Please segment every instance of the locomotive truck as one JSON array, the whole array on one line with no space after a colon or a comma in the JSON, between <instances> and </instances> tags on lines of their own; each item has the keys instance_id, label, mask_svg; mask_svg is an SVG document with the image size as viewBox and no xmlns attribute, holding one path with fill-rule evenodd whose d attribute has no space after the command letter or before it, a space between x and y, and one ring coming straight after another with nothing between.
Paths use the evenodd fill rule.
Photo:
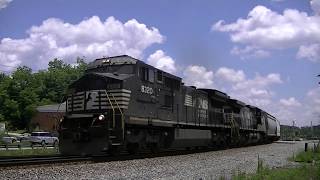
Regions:
<instances>
[{"instance_id":1,"label":"locomotive truck","mask_svg":"<svg viewBox=\"0 0 320 180\"><path fill-rule=\"evenodd\" d=\"M207 89L184 85L181 78L156 68L130 56L122 55L97 59L90 63L83 76L68 86L67 94L66 113L60 124L59 133L60 145L60 153L67 155L89 155L109 153L114 154L122 150L126 150L131 153L135 153L142 149L156 150L170 148L222 147L229 147L268 143L280 139L280 125L278 120L273 116L257 107L246 104L229 96L225 93L214 89Z\"/></svg>"}]
</instances>

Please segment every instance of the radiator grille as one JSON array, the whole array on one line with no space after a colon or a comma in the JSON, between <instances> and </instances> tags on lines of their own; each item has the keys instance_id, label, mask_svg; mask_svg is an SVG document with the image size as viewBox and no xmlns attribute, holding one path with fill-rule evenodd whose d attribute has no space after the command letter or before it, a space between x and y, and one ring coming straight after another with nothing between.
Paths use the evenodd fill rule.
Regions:
<instances>
[{"instance_id":1,"label":"radiator grille","mask_svg":"<svg viewBox=\"0 0 320 180\"><path fill-rule=\"evenodd\" d=\"M122 89L114 89L112 90L107 90L109 91L101 90L94 90L79 92L69 95L67 101L67 111L69 112L80 111L93 110L108 109L112 109L112 106L117 109L117 103L121 109L128 109L129 102L130 100L131 92L130 90ZM106 93L106 91L108 93L108 97ZM108 98L109 95L109 100Z\"/></svg>"}]
</instances>

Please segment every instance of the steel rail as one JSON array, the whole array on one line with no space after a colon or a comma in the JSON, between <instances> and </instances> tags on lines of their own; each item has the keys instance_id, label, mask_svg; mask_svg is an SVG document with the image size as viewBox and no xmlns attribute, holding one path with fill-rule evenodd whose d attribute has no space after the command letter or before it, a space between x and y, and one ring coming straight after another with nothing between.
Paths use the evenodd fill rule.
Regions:
<instances>
[{"instance_id":1,"label":"steel rail","mask_svg":"<svg viewBox=\"0 0 320 180\"><path fill-rule=\"evenodd\" d=\"M0 159L0 167L16 166L31 165L47 164L56 163L76 162L79 161L88 161L92 160L92 157L80 156L50 156L48 157L22 157L8 158L6 157L2 159Z\"/></svg>"}]
</instances>

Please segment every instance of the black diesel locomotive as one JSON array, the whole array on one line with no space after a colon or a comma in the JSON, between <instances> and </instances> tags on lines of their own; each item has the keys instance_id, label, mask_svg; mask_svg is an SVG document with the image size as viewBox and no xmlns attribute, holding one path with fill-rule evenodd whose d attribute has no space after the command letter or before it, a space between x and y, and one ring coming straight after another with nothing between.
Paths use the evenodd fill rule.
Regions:
<instances>
[{"instance_id":1,"label":"black diesel locomotive","mask_svg":"<svg viewBox=\"0 0 320 180\"><path fill-rule=\"evenodd\" d=\"M134 153L141 149L149 149L154 150L168 148L215 147L229 147L261 143L268 143L280 138L280 125L277 119L259 108L245 104L238 100L232 99L225 93L212 89L198 89L192 86L186 86L182 83L182 79L178 77L158 69L130 56L119 56L97 59L89 65L84 75L69 86L66 107L66 113L60 124L59 132L60 140L60 150L62 154L79 154L84 155L91 154L114 153L124 149Z\"/></svg>"}]
</instances>

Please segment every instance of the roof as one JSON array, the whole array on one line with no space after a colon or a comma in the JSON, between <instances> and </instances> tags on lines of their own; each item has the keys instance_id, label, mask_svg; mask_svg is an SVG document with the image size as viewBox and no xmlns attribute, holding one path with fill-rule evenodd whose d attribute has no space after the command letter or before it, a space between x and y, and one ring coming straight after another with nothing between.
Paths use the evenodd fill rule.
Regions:
<instances>
[{"instance_id":1,"label":"roof","mask_svg":"<svg viewBox=\"0 0 320 180\"><path fill-rule=\"evenodd\" d=\"M144 64L152 67L161 71L165 73L165 76L171 78L181 81L181 78L165 71L159 69L153 66L148 64L143 61L132 57L127 55L118 55L120 56L106 57L97 59L92 62L89 63L87 70L89 70L105 66L114 65L134 64Z\"/></svg>"},{"instance_id":2,"label":"roof","mask_svg":"<svg viewBox=\"0 0 320 180\"><path fill-rule=\"evenodd\" d=\"M136 64L138 60L130 56L126 55L119 55L121 56L106 57L97 59L90 63L89 62L88 69L93 69L98 67L101 66L115 65L120 64Z\"/></svg>"},{"instance_id":3,"label":"roof","mask_svg":"<svg viewBox=\"0 0 320 180\"><path fill-rule=\"evenodd\" d=\"M58 112L66 112L66 102L64 102L60 104L55 104L47 105L39 106L35 109L39 112L53 112L51 113Z\"/></svg>"},{"instance_id":4,"label":"roof","mask_svg":"<svg viewBox=\"0 0 320 180\"><path fill-rule=\"evenodd\" d=\"M133 76L132 74L122 74L106 73L99 73L95 72L93 73L89 73L88 75L92 74L97 75L102 77L106 77L113 78L119 80L123 80Z\"/></svg>"},{"instance_id":5,"label":"roof","mask_svg":"<svg viewBox=\"0 0 320 180\"><path fill-rule=\"evenodd\" d=\"M201 88L199 90L205 91L209 93L210 96L217 96L224 99L229 99L230 97L225 93L221 91L215 89L211 89Z\"/></svg>"},{"instance_id":6,"label":"roof","mask_svg":"<svg viewBox=\"0 0 320 180\"><path fill-rule=\"evenodd\" d=\"M230 104L234 106L243 107L247 105L243 102L239 100L235 99L228 99L228 101L232 103Z\"/></svg>"}]
</instances>

